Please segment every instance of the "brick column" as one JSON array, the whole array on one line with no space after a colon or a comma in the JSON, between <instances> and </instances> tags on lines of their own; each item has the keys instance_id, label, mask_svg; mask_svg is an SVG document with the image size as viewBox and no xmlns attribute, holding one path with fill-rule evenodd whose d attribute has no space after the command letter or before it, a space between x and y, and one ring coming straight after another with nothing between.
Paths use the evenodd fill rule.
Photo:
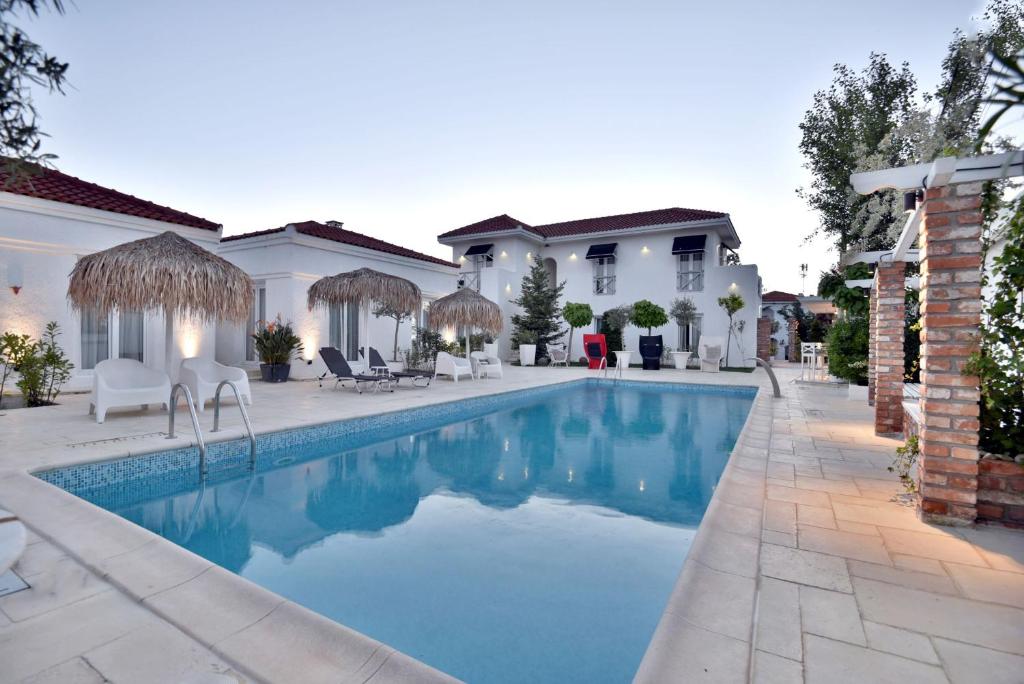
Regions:
<instances>
[{"instance_id":1,"label":"brick column","mask_svg":"<svg viewBox=\"0 0 1024 684\"><path fill-rule=\"evenodd\" d=\"M757 357L768 363L770 357L771 326L772 322L770 318L766 317L761 317L757 319Z\"/></svg>"},{"instance_id":2,"label":"brick column","mask_svg":"<svg viewBox=\"0 0 1024 684\"><path fill-rule=\"evenodd\" d=\"M801 358L799 332L798 330L799 322L795 319L789 320L789 352L788 361L799 363Z\"/></svg>"},{"instance_id":3,"label":"brick column","mask_svg":"<svg viewBox=\"0 0 1024 684\"><path fill-rule=\"evenodd\" d=\"M921 515L924 519L945 524L972 524L977 517L979 401L979 378L961 373L969 357L977 349L981 307L981 183L968 183L928 189L920 237L921 271L920 305L922 322L921 349L923 423L920 438Z\"/></svg>"},{"instance_id":4,"label":"brick column","mask_svg":"<svg viewBox=\"0 0 1024 684\"><path fill-rule=\"evenodd\" d=\"M869 307L868 311L869 333L868 366L868 402L869 406L875 406L875 401L876 366L875 355L876 333L877 297L876 293L877 287L877 282L872 284L869 294Z\"/></svg>"},{"instance_id":5,"label":"brick column","mask_svg":"<svg viewBox=\"0 0 1024 684\"><path fill-rule=\"evenodd\" d=\"M877 435L897 435L903 432L904 321L905 313L905 263L901 261L878 263L875 278L875 313L873 317L875 321L875 431Z\"/></svg>"}]
</instances>

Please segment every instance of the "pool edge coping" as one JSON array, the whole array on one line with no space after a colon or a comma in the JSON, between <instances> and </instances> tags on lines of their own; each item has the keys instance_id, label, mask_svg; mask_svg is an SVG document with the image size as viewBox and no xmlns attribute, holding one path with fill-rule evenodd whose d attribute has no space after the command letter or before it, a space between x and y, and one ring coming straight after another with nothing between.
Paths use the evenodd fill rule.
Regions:
<instances>
[{"instance_id":1,"label":"pool edge coping","mask_svg":"<svg viewBox=\"0 0 1024 684\"><path fill-rule=\"evenodd\" d=\"M36 467L0 471L0 489L9 497L11 485L23 484L21 496L13 496L29 527L102 578L255 681L276 681L273 670L288 662L307 664L310 657L332 672L332 677L359 676L361 681L391 681L414 676L416 681L459 681L454 678L391 647L280 596L106 510L37 477L36 473L88 463L99 463L166 451L158 448L118 455L94 456ZM637 682L651 675L654 682L669 673L654 661L648 662L658 640L664 638L663 626L692 589L688 571L695 548L718 528L724 486L732 477L738 451L745 445L750 426L766 393L761 385L674 382L632 379L628 382L700 385L756 390L751 407L724 468L716 490L697 529L696 537L638 670ZM175 615L158 600L208 575L220 575L229 587L254 603L273 603L269 612L217 640L205 637L197 626L220 603L219 615L230 614L233 607L223 605L220 595L207 594L203 608ZM265 642L255 654L244 648L256 635L245 635L266 621L273 622L279 610L292 638L287 646L275 639L274 657L268 656ZM344 651L347 658L363 658L357 667L343 658L336 663L323 663L324 651L309 652L302 647L317 643L326 650ZM575 378L536 386L547 387L587 382L590 378ZM338 421L320 421L260 434L309 428ZM239 435L226 431L213 443L238 439ZM76 535L100 538L99 550ZM521 388L480 395L485 397L531 390ZM424 405L438 406L466 401L462 398ZM250 663L254 655L270 662L258 666ZM180 573L168 586L169 567ZM402 412L404 408L354 418Z\"/></svg>"}]
</instances>

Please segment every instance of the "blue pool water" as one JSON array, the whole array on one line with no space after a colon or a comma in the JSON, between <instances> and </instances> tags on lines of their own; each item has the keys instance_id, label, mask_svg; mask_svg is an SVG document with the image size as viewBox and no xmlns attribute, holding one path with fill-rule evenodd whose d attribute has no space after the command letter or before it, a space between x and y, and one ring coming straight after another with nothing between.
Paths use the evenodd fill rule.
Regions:
<instances>
[{"instance_id":1,"label":"blue pool water","mask_svg":"<svg viewBox=\"0 0 1024 684\"><path fill-rule=\"evenodd\" d=\"M40 475L275 592L469 682L627 682L632 678L660 617L700 521L751 404L753 391L590 382L539 392L513 394L482 409L459 411L390 427L378 421L372 429L263 452L254 475L242 467L219 469L200 487L193 459L186 469L112 476L101 468Z\"/></svg>"}]
</instances>

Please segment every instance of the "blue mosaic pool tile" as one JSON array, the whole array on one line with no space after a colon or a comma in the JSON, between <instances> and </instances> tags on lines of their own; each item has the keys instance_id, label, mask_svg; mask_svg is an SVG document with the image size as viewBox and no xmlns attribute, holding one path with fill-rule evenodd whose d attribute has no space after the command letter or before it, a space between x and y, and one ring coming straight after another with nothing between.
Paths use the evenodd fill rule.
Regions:
<instances>
[{"instance_id":1,"label":"blue mosaic pool tile","mask_svg":"<svg viewBox=\"0 0 1024 684\"><path fill-rule=\"evenodd\" d=\"M497 410L534 402L539 398L584 383L592 385L611 385L633 389L688 393L756 397L757 387L691 384L588 378L540 387L464 399L279 432L257 435L255 471L263 471L282 466L282 457L293 463L288 454L294 447L322 441L328 451L354 448L377 441L428 429L452 422L472 419ZM138 500L139 495L158 497L196 487L200 479L198 471L199 449L193 446L93 463L71 466L34 473L41 479L73 493L80 493L114 483L122 483L126 500ZM235 477L250 470L248 438L212 443L207 446L207 469L209 480ZM314 451L303 456L303 460L319 457ZM343 438L346 444L337 444Z\"/></svg>"}]
</instances>

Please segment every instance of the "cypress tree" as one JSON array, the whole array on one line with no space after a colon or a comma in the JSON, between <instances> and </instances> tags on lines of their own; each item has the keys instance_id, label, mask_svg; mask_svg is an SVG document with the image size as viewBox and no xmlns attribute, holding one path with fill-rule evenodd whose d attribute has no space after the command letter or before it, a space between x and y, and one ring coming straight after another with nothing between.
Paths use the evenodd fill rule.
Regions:
<instances>
[{"instance_id":1,"label":"cypress tree","mask_svg":"<svg viewBox=\"0 0 1024 684\"><path fill-rule=\"evenodd\" d=\"M537 358L547 357L547 344L563 337L566 331L561 325L560 319L562 311L559 303L565 284L565 280L552 288L541 256L537 254L534 258L530 271L523 277L519 298L510 301L522 308L522 313L512 315L511 320L514 327L512 342L518 344L520 332L531 332L536 336Z\"/></svg>"}]
</instances>

